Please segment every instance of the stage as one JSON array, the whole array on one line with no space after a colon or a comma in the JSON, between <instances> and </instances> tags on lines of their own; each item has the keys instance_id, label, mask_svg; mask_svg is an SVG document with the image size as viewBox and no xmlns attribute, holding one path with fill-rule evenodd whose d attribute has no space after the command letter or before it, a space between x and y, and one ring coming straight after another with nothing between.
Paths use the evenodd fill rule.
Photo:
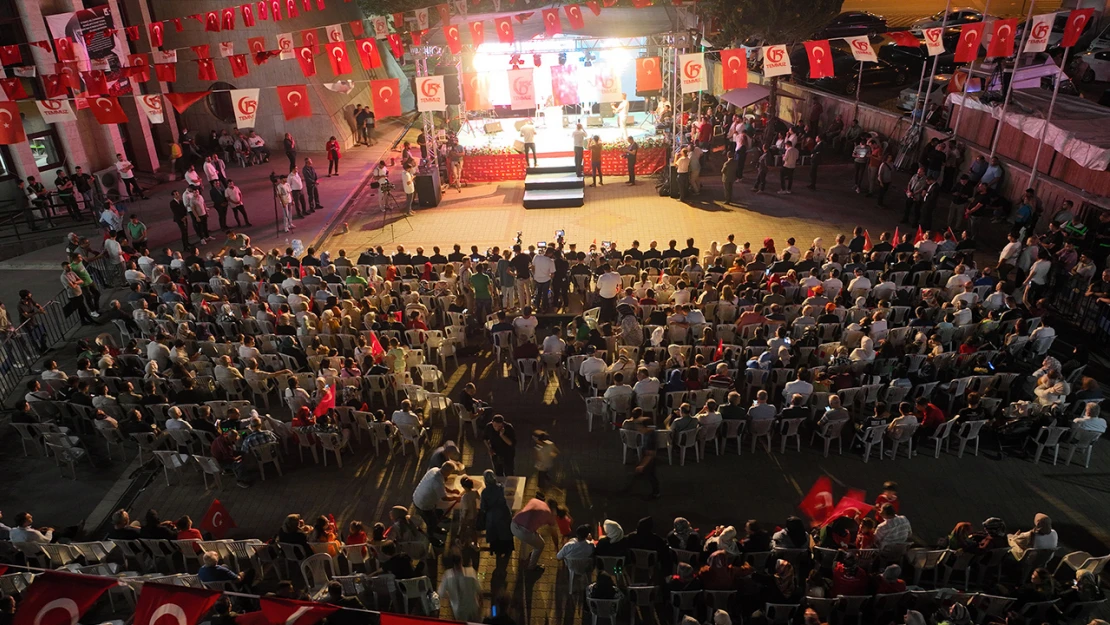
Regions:
<instances>
[{"instance_id":1,"label":"stage","mask_svg":"<svg viewBox=\"0 0 1110 625\"><path fill-rule=\"evenodd\" d=\"M573 145L570 134L580 120L589 137L599 136L603 144L602 173L607 176L627 175L625 155L627 147L626 135L635 138L639 146L636 168L637 175L649 175L660 169L666 161L667 153L663 134L656 134L653 122L644 123L648 116L643 113L630 114L633 122L623 130L616 125L616 116L602 117L602 126L587 126L589 115L563 115L560 107L541 109L533 120L536 131L535 142L539 159L573 157ZM463 178L467 183L525 179L526 169L518 127L528 119L524 117L509 118L484 118L464 124L458 134L459 143L465 150ZM585 153L584 171L589 176L591 167L589 149ZM500 130L494 130L499 124Z\"/></svg>"}]
</instances>

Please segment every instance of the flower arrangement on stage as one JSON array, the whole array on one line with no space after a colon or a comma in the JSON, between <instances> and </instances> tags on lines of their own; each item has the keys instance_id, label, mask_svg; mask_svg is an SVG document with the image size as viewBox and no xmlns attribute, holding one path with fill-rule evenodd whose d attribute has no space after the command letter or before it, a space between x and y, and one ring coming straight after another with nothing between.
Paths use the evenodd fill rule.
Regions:
<instances>
[{"instance_id":1,"label":"flower arrangement on stage","mask_svg":"<svg viewBox=\"0 0 1110 625\"><path fill-rule=\"evenodd\" d=\"M523 155L511 146L499 147L481 146L466 149L464 169L464 178L469 182L493 182L507 180L523 180L527 171ZM639 152L636 168L639 175L648 175L661 168L667 159L668 144L662 137L646 137L638 142ZM627 167L625 157L627 142L623 140L603 142L603 174L612 176L625 174ZM585 152L585 170L590 171L590 151Z\"/></svg>"}]
</instances>

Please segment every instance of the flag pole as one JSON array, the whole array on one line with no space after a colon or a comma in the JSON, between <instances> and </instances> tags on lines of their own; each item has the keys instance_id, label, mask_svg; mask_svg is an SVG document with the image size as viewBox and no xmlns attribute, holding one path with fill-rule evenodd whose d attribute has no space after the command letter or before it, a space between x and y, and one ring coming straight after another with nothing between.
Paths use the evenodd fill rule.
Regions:
<instances>
[{"instance_id":1,"label":"flag pole","mask_svg":"<svg viewBox=\"0 0 1110 625\"><path fill-rule=\"evenodd\" d=\"M853 118L858 120L858 113L860 97L860 91L862 83L862 75L864 66L864 62L860 60L858 67L857 85L856 87L854 109Z\"/></svg>"},{"instance_id":2,"label":"flag pole","mask_svg":"<svg viewBox=\"0 0 1110 625\"><path fill-rule=\"evenodd\" d=\"M1006 92L1000 114L999 120L994 133L990 153L988 158L995 155L1002 131L1004 127L1005 118L1008 106L1010 102L1013 90L1013 85L1016 78L1016 73L1019 66L1021 57L1032 33L1032 17L1035 3L1030 1L1025 26L1025 31L1021 45L1014 58L1014 65L1009 86ZM1005 76L1003 72L1000 76Z\"/></svg>"},{"instance_id":3,"label":"flag pole","mask_svg":"<svg viewBox=\"0 0 1110 625\"><path fill-rule=\"evenodd\" d=\"M928 61L923 61L922 74L915 100L915 106L920 100L922 107L922 128L927 114L927 104L936 73L940 54L934 56L928 83L926 87L924 81L925 67ZM947 19L951 5L951 0L946 0L946 4L941 26L941 45L943 49L944 31L947 25ZM921 101L921 94L923 87L925 91L925 98ZM926 52L928 55L928 46L926 43ZM912 110L911 112L911 123L912 121Z\"/></svg>"},{"instance_id":4,"label":"flag pole","mask_svg":"<svg viewBox=\"0 0 1110 625\"><path fill-rule=\"evenodd\" d=\"M1038 166L1041 152L1044 142L1048 127L1051 122L1052 116L1059 91L1060 84L1066 76L1062 68L1067 66L1067 61L1070 51L1070 47L1064 49L1059 72L1055 78L1055 82L1049 106L1038 140L1028 187L1033 188L1038 175Z\"/></svg>"},{"instance_id":5,"label":"flag pole","mask_svg":"<svg viewBox=\"0 0 1110 625\"><path fill-rule=\"evenodd\" d=\"M955 137L958 135L958 130L963 111L966 107L967 91L971 76L972 67L977 59L977 52L976 58L969 62L966 69L966 75L962 91L961 107L957 114L955 122L952 131L952 136ZM989 15L989 8L991 0L986 0L984 11L984 16ZM957 75L954 72L953 76Z\"/></svg>"}]
</instances>

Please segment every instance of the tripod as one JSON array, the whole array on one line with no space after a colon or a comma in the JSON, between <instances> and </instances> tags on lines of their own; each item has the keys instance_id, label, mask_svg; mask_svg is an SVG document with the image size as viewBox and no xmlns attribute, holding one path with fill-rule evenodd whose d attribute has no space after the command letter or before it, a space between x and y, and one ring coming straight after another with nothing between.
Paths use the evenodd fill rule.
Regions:
<instances>
[{"instance_id":1,"label":"tripod","mask_svg":"<svg viewBox=\"0 0 1110 625\"><path fill-rule=\"evenodd\" d=\"M381 207L382 215L382 224L378 232L383 232L387 224L390 227L390 241L395 240L394 229L394 221L388 221L388 216L396 210L400 212L401 218L405 220L412 231L411 223L408 218L411 213L407 210L401 210L395 198L391 192L391 188L387 190L383 188L378 191L383 194Z\"/></svg>"}]
</instances>

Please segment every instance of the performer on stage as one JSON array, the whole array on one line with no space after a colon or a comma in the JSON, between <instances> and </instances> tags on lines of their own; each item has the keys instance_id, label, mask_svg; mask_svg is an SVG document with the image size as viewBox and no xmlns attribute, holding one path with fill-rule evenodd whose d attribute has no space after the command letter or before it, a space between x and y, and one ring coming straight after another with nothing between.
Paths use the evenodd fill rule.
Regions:
<instances>
[{"instance_id":1,"label":"performer on stage","mask_svg":"<svg viewBox=\"0 0 1110 625\"><path fill-rule=\"evenodd\" d=\"M576 171L576 175L580 177L584 175L583 167L584 161L584 150L587 137L587 133L585 132L581 123L577 123L576 129L572 132L572 136L574 151L574 155Z\"/></svg>"},{"instance_id":2,"label":"performer on stage","mask_svg":"<svg viewBox=\"0 0 1110 625\"><path fill-rule=\"evenodd\" d=\"M625 121L628 113L629 105L626 93L621 93L622 99L619 103L610 104L617 118L617 124L622 132L622 137L627 138L627 127Z\"/></svg>"},{"instance_id":3,"label":"performer on stage","mask_svg":"<svg viewBox=\"0 0 1110 625\"><path fill-rule=\"evenodd\" d=\"M536 131L531 119L527 119L521 127L519 132L524 144L524 153L526 164L528 159L528 154L531 150L533 161L533 166L538 166L537 153L536 154L535 137Z\"/></svg>"}]
</instances>

